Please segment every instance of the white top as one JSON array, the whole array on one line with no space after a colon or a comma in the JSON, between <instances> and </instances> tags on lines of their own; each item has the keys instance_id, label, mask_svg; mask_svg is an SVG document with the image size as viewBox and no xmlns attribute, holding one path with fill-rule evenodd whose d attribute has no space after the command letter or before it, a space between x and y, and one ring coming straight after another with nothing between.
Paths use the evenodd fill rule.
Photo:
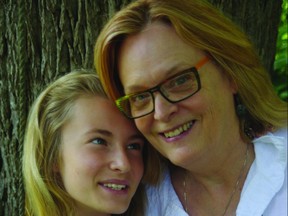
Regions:
<instances>
[{"instance_id":1,"label":"white top","mask_svg":"<svg viewBox=\"0 0 288 216\"><path fill-rule=\"evenodd\" d=\"M282 129L273 134L269 133L254 140L253 141L255 152L255 159L251 166L242 191L240 201L237 208L236 213L237 216L287 216L287 129ZM176 194L171 182L169 171L165 171L163 181L157 186L147 186L147 190L148 202L145 216L188 216Z\"/></svg>"}]
</instances>

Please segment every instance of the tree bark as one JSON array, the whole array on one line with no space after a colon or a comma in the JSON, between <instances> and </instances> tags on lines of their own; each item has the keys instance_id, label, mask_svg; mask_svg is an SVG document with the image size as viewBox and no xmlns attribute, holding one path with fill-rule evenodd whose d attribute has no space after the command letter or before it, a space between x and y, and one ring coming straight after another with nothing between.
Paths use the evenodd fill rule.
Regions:
<instances>
[{"instance_id":1,"label":"tree bark","mask_svg":"<svg viewBox=\"0 0 288 216\"><path fill-rule=\"evenodd\" d=\"M111 14L120 9L128 1L111 0L107 1L99 0L84 1L80 0L64 1L66 0L17 0L1 1L0 16L0 95L1 99L0 106L0 142L1 146L0 167L0 215L11 216L23 215L24 197L21 168L22 146L25 129L26 120L29 108L31 104L39 93L49 82L73 69L84 67L85 68L93 68L93 50L96 37L100 30L103 24Z\"/></svg>"},{"instance_id":2,"label":"tree bark","mask_svg":"<svg viewBox=\"0 0 288 216\"><path fill-rule=\"evenodd\" d=\"M22 146L27 115L31 104L42 89L50 82L56 78L76 68L93 68L93 49L96 38L102 26L113 13L131 1L131 0L54 0L0 0L0 98L0 178L0 216L19 216L24 215L24 194L21 169ZM275 53L277 30L281 9L281 0L209 0L215 5L220 8L247 31L258 50L267 69L271 72Z\"/></svg>"},{"instance_id":3,"label":"tree bark","mask_svg":"<svg viewBox=\"0 0 288 216\"><path fill-rule=\"evenodd\" d=\"M208 0L220 9L246 32L254 45L260 56L265 67L270 74L270 76L273 72L273 66L276 50L276 44L278 32L278 26L280 22L280 18L282 9L282 0L218 0Z\"/></svg>"}]
</instances>

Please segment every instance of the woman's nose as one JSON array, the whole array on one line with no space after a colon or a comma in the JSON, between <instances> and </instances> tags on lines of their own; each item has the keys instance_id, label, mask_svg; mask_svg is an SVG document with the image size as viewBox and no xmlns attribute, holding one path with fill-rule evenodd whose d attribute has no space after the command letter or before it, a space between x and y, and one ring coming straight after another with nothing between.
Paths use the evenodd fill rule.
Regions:
<instances>
[{"instance_id":1,"label":"woman's nose","mask_svg":"<svg viewBox=\"0 0 288 216\"><path fill-rule=\"evenodd\" d=\"M166 122L170 120L172 116L176 113L178 108L177 103L172 103L170 102L161 95L160 92L155 92L154 95L154 101L154 119L157 120Z\"/></svg>"},{"instance_id":2,"label":"woman's nose","mask_svg":"<svg viewBox=\"0 0 288 216\"><path fill-rule=\"evenodd\" d=\"M125 150L121 150L117 149L119 150L115 150L111 156L111 159L110 168L115 171L122 172L122 173L129 172L131 168L131 165L126 151Z\"/></svg>"}]
</instances>

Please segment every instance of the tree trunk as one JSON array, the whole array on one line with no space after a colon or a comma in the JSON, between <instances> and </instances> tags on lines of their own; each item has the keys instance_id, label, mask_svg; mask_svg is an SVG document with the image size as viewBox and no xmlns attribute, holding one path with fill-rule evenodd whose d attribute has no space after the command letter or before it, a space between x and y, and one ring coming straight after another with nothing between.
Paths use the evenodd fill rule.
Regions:
<instances>
[{"instance_id":1,"label":"tree trunk","mask_svg":"<svg viewBox=\"0 0 288 216\"><path fill-rule=\"evenodd\" d=\"M68 1L62 0L0 0L0 98L0 151L0 216L20 216L24 214L24 195L21 168L22 146L27 115L31 104L42 89L52 80L76 68L93 68L93 48L98 33L107 19L124 5L128 4L132 0L72 0ZM277 30L281 7L281 0L209 0L214 4L221 8L246 30L257 47L267 69L271 71L275 53Z\"/></svg>"},{"instance_id":2,"label":"tree trunk","mask_svg":"<svg viewBox=\"0 0 288 216\"><path fill-rule=\"evenodd\" d=\"M224 13L232 19L236 23L247 33L259 54L265 67L270 74L274 73L273 72L273 67L274 59L276 51L276 45L278 30L278 26L280 22L280 18L282 9L282 0L216 0L208 0L213 4L222 9Z\"/></svg>"},{"instance_id":3,"label":"tree trunk","mask_svg":"<svg viewBox=\"0 0 288 216\"><path fill-rule=\"evenodd\" d=\"M39 93L49 82L73 69L82 67L89 68L93 68L93 50L96 37L103 24L112 13L122 7L123 3L127 4L127 2L112 0L108 1L98 0L85 1L79 0L68 1L62 0L41 0L37 1L33 0L1 1L0 16L0 21L1 25L0 32L0 94L1 98L0 107L0 140L1 146L0 169L0 215L11 216L23 215L24 198L21 169L22 146L28 109L35 98Z\"/></svg>"}]
</instances>

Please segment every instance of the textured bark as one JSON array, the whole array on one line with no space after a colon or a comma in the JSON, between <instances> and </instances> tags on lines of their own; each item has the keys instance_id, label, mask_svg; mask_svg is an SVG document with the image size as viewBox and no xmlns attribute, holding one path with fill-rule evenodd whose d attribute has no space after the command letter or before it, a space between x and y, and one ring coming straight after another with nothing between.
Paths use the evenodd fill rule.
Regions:
<instances>
[{"instance_id":1,"label":"textured bark","mask_svg":"<svg viewBox=\"0 0 288 216\"><path fill-rule=\"evenodd\" d=\"M208 0L219 8L236 23L247 33L259 54L265 67L269 72L270 74L273 73L273 67L274 59L276 51L276 43L278 31L278 27L280 20L281 12L282 0L217 0Z\"/></svg>"},{"instance_id":2,"label":"textured bark","mask_svg":"<svg viewBox=\"0 0 288 216\"><path fill-rule=\"evenodd\" d=\"M1 1L0 14L0 95L1 99L0 106L0 142L1 146L0 167L0 215L11 216L23 215L24 198L21 169L22 146L28 109L35 98L47 83L73 69L82 67L87 68L93 68L93 49L96 36L106 19L123 5L123 3L127 4L127 1L122 1L112 0L108 1L98 0L85 1L79 0L41 0L37 1L29 0L10 0L5 1Z\"/></svg>"},{"instance_id":3,"label":"textured bark","mask_svg":"<svg viewBox=\"0 0 288 216\"><path fill-rule=\"evenodd\" d=\"M24 198L21 169L22 145L28 111L31 104L35 98L47 83L75 68L93 68L93 51L95 40L99 31L109 16L132 0L16 0L0 0L0 120L0 216L23 216ZM274 59L277 30L280 14L281 0L209 0L221 8L246 30L257 47L265 65L270 71Z\"/></svg>"}]
</instances>

